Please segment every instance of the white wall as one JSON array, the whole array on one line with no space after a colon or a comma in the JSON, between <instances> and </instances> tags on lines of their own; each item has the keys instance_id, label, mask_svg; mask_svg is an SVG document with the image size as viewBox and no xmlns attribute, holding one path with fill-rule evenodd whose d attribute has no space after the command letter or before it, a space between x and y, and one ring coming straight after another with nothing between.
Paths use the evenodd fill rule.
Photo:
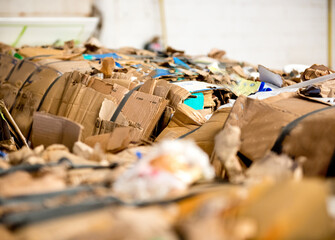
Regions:
<instances>
[{"instance_id":1,"label":"white wall","mask_svg":"<svg viewBox=\"0 0 335 240\"><path fill-rule=\"evenodd\" d=\"M316 63L327 64L327 0L203 0L164 0L167 25L168 44L177 49L183 49L190 54L204 54L214 47L226 50L229 57L239 60L245 60L256 64L260 63L272 67L280 68L286 64L297 63L310 65ZM159 7L159 0L96 0L96 4L102 11L104 18L104 25L101 37L102 42L109 47L114 48L128 45L129 46L142 47L145 41L149 39L154 35L161 34ZM335 30L333 30L333 42L335 41ZM333 15L333 29L335 25L335 20ZM333 13L335 15L334 2Z\"/></svg>"}]
</instances>

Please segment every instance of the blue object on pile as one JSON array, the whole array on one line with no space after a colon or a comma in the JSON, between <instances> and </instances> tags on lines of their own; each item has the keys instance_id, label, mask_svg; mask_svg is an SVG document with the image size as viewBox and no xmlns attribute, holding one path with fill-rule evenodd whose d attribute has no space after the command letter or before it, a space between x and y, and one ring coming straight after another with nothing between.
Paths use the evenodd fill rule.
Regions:
<instances>
[{"instance_id":1,"label":"blue object on pile","mask_svg":"<svg viewBox=\"0 0 335 240\"><path fill-rule=\"evenodd\" d=\"M265 82L261 82L260 86L258 90L260 92L272 91L272 89L267 87L265 87Z\"/></svg>"},{"instance_id":2,"label":"blue object on pile","mask_svg":"<svg viewBox=\"0 0 335 240\"><path fill-rule=\"evenodd\" d=\"M99 60L103 59L107 57L112 57L114 59L119 59L123 58L115 53L107 53L105 54L83 54L83 58L86 60Z\"/></svg>"},{"instance_id":3,"label":"blue object on pile","mask_svg":"<svg viewBox=\"0 0 335 240\"><path fill-rule=\"evenodd\" d=\"M175 74L171 74L169 70L164 69L160 69L158 68L154 70L155 72L155 73L152 77L152 78L156 78L162 76L173 75Z\"/></svg>"},{"instance_id":4,"label":"blue object on pile","mask_svg":"<svg viewBox=\"0 0 335 240\"><path fill-rule=\"evenodd\" d=\"M173 57L174 62L175 64L183 67L187 69L190 69L190 67L184 62L178 58L177 57Z\"/></svg>"},{"instance_id":5,"label":"blue object on pile","mask_svg":"<svg viewBox=\"0 0 335 240\"><path fill-rule=\"evenodd\" d=\"M185 104L191 107L196 110L200 110L204 108L204 94L201 92L196 92L198 93L194 93L190 96L196 96L194 97L188 98L184 100L184 104Z\"/></svg>"}]
</instances>

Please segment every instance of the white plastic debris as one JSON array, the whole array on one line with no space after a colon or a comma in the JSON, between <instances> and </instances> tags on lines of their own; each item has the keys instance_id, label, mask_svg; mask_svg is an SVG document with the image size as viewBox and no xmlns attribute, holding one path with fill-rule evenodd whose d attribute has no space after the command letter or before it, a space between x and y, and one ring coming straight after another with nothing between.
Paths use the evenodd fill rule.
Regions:
<instances>
[{"instance_id":1,"label":"white plastic debris","mask_svg":"<svg viewBox=\"0 0 335 240\"><path fill-rule=\"evenodd\" d=\"M212 179L214 176L214 170L210 164L208 156L193 142L188 140L165 140L154 146L150 152L141 159L130 169L120 176L114 184L114 190L118 195L135 200L148 200L159 199L170 196L186 189L191 184L201 179Z\"/></svg>"}]
</instances>

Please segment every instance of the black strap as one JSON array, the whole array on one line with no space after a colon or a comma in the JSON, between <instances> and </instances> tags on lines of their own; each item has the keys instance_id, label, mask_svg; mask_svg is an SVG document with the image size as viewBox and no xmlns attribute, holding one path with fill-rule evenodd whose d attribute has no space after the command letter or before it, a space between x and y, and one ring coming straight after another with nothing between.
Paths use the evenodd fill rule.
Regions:
<instances>
[{"instance_id":1,"label":"black strap","mask_svg":"<svg viewBox=\"0 0 335 240\"><path fill-rule=\"evenodd\" d=\"M335 149L334 151L331 158L330 163L328 167L327 174L326 172L326 177L335 177Z\"/></svg>"},{"instance_id":2,"label":"black strap","mask_svg":"<svg viewBox=\"0 0 335 240\"><path fill-rule=\"evenodd\" d=\"M120 200L114 197L109 196L100 200L95 199L93 200L83 202L79 204L67 205L49 209L40 209L36 211L25 212L19 213L14 213L9 215L5 215L0 218L0 222L8 227L13 230L30 224L47 220L57 218L90 211L100 209L109 206L113 204L123 204Z\"/></svg>"},{"instance_id":3,"label":"black strap","mask_svg":"<svg viewBox=\"0 0 335 240\"><path fill-rule=\"evenodd\" d=\"M44 200L57 197L64 196L70 196L85 192L94 193L96 188L102 187L100 188L105 188L107 187L103 184L98 184L100 185L81 185L64 189L64 190L48 192L39 193L35 194L22 195L18 195L10 197L0 197L0 205L2 206L11 205L15 205L25 203L43 203Z\"/></svg>"},{"instance_id":4,"label":"black strap","mask_svg":"<svg viewBox=\"0 0 335 240\"><path fill-rule=\"evenodd\" d=\"M189 135L198 130L201 126L198 127L194 129L179 137L178 138L178 139L182 139Z\"/></svg>"},{"instance_id":5,"label":"black strap","mask_svg":"<svg viewBox=\"0 0 335 240\"><path fill-rule=\"evenodd\" d=\"M98 170L96 169L113 169L117 167L118 167L118 163L113 163L109 165L105 166L99 165L87 165L83 164L79 165L77 164L73 164L71 160L67 158L64 157L60 159L59 158L58 162L54 162L45 164L35 164L31 165L23 164L19 165L6 169L1 169L0 167L0 176L2 176L10 174L19 171L23 171L33 173L38 171L44 167L51 167L58 166L62 164L66 164L68 167L68 169L86 169L86 168Z\"/></svg>"},{"instance_id":6,"label":"black strap","mask_svg":"<svg viewBox=\"0 0 335 240\"><path fill-rule=\"evenodd\" d=\"M238 150L237 155L240 159L245 165L248 169L252 164L253 162L247 157L239 151Z\"/></svg>"},{"instance_id":7,"label":"black strap","mask_svg":"<svg viewBox=\"0 0 335 240\"><path fill-rule=\"evenodd\" d=\"M298 124L300 122L307 117L320 112L327 110L333 109L335 106L335 105L333 106L332 106L316 110L306 114L298 118L286 125L283 129L281 133L278 137L274 145L271 150L272 151L278 154L281 154L282 152L282 146L284 139L285 141L286 136L290 134L290 133Z\"/></svg>"},{"instance_id":8,"label":"black strap","mask_svg":"<svg viewBox=\"0 0 335 240\"><path fill-rule=\"evenodd\" d=\"M121 101L114 113L110 120L110 121L115 122L122 109L125 105L127 101L132 94L134 92L138 90L142 85L139 85L137 86L124 95L124 96Z\"/></svg>"}]
</instances>

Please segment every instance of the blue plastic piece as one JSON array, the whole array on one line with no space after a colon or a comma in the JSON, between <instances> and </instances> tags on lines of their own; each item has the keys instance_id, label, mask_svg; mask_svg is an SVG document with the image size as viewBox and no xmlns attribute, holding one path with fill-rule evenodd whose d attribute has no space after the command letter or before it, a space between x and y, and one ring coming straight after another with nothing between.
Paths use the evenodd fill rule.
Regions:
<instances>
[{"instance_id":1,"label":"blue plastic piece","mask_svg":"<svg viewBox=\"0 0 335 240\"><path fill-rule=\"evenodd\" d=\"M103 59L107 57L111 57L115 59L119 59L123 58L121 57L115 53L108 53L106 54L83 54L83 58L86 60L99 60Z\"/></svg>"},{"instance_id":2,"label":"blue plastic piece","mask_svg":"<svg viewBox=\"0 0 335 240\"><path fill-rule=\"evenodd\" d=\"M138 160L140 160L142 157L142 153L140 151L136 151L136 153L135 153Z\"/></svg>"},{"instance_id":3,"label":"blue plastic piece","mask_svg":"<svg viewBox=\"0 0 335 240\"><path fill-rule=\"evenodd\" d=\"M164 69L160 69L158 68L154 70L155 72L155 74L151 77L156 78L162 76L170 75L174 75L170 73L169 70Z\"/></svg>"},{"instance_id":4,"label":"blue plastic piece","mask_svg":"<svg viewBox=\"0 0 335 240\"><path fill-rule=\"evenodd\" d=\"M265 88L265 82L261 82L260 86L258 90L260 92L272 91L272 89L270 88Z\"/></svg>"},{"instance_id":5,"label":"blue plastic piece","mask_svg":"<svg viewBox=\"0 0 335 240\"><path fill-rule=\"evenodd\" d=\"M123 68L121 64L117 62L115 62L115 65L120 68Z\"/></svg>"},{"instance_id":6,"label":"blue plastic piece","mask_svg":"<svg viewBox=\"0 0 335 240\"><path fill-rule=\"evenodd\" d=\"M185 100L184 99L184 104L185 104L191 107L196 110L200 110L204 108L204 96L202 92L197 92L199 93L193 93L192 96L196 96L196 98L192 97L193 98L189 98Z\"/></svg>"},{"instance_id":7,"label":"blue plastic piece","mask_svg":"<svg viewBox=\"0 0 335 240\"><path fill-rule=\"evenodd\" d=\"M190 69L190 67L184 62L178 58L177 57L173 57L174 62L175 64L183 67L187 69Z\"/></svg>"}]
</instances>

